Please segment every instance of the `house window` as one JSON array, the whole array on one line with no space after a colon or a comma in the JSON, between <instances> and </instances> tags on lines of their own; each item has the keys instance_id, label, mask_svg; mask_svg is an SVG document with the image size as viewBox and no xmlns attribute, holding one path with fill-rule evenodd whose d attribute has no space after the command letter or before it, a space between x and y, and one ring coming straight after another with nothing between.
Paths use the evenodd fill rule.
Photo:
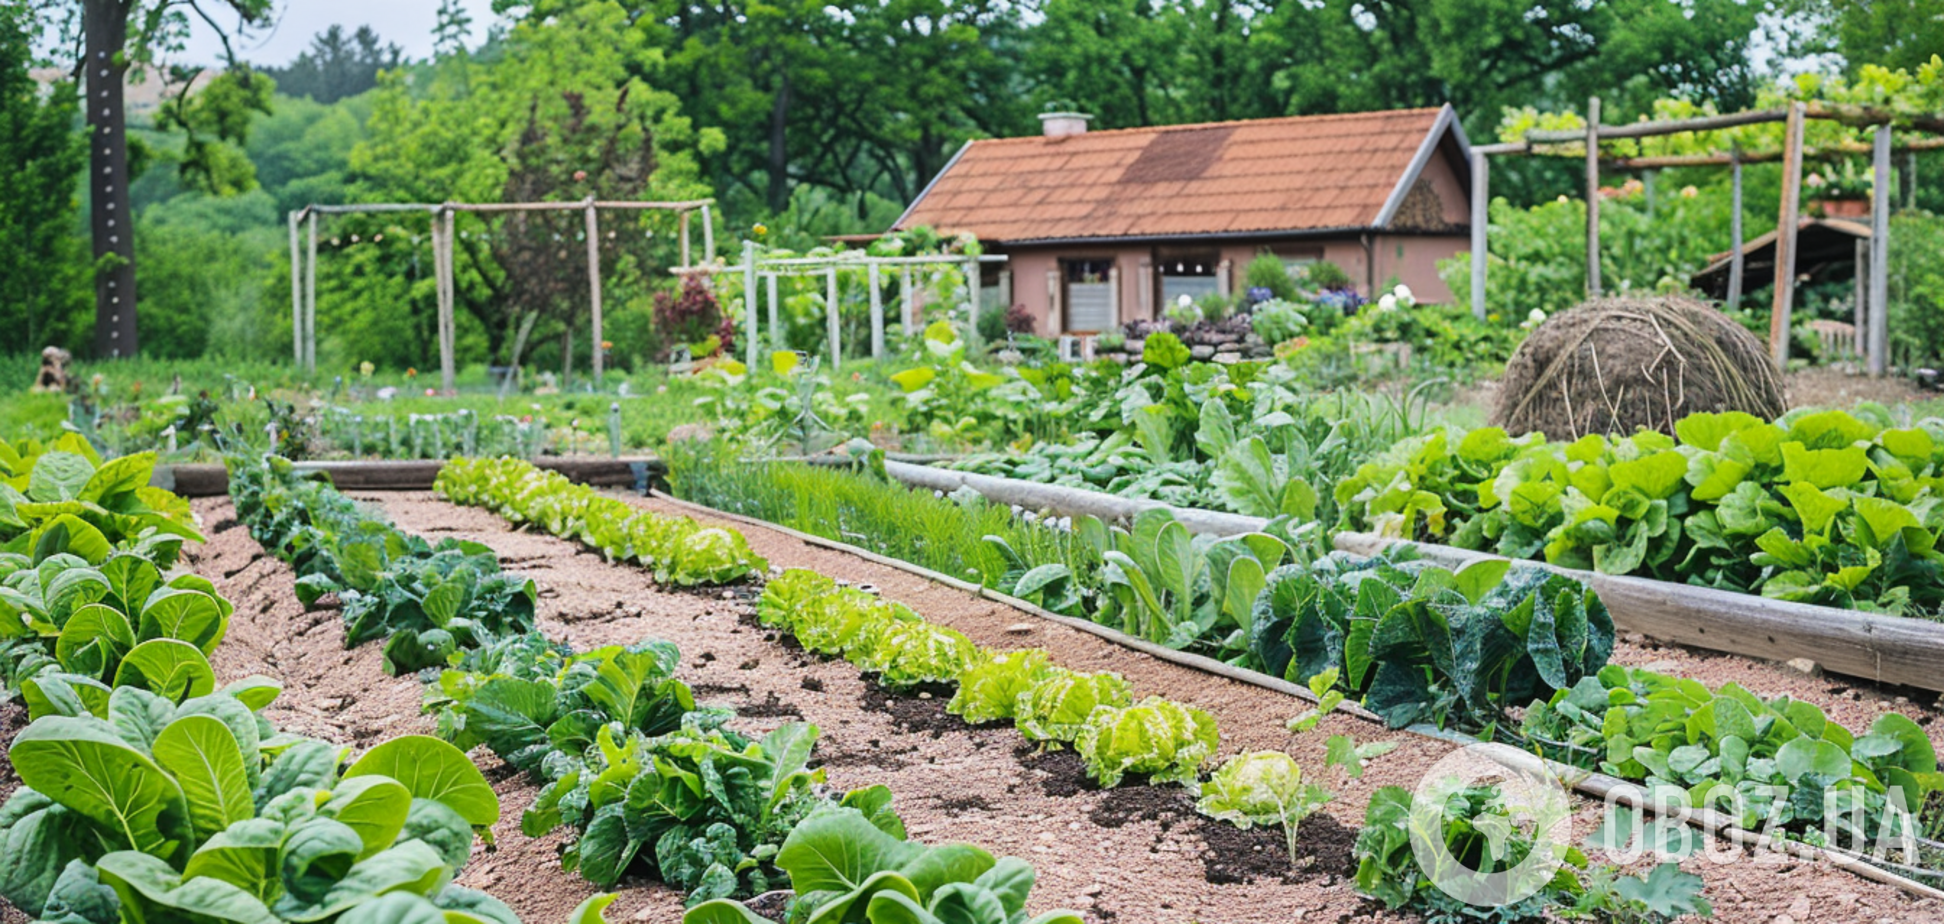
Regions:
<instances>
[{"instance_id":1,"label":"house window","mask_svg":"<svg viewBox=\"0 0 1944 924\"><path fill-rule=\"evenodd\" d=\"M1118 326L1111 277L1114 262L1110 259L1076 259L1061 261L1062 273L1065 284L1065 328L1068 333L1091 333L1108 330Z\"/></svg>"},{"instance_id":2,"label":"house window","mask_svg":"<svg viewBox=\"0 0 1944 924\"><path fill-rule=\"evenodd\" d=\"M1163 310L1175 304L1184 294L1193 301L1221 290L1218 272L1220 256L1216 251L1171 253L1163 251L1156 254L1156 268L1160 297L1159 308Z\"/></svg>"}]
</instances>

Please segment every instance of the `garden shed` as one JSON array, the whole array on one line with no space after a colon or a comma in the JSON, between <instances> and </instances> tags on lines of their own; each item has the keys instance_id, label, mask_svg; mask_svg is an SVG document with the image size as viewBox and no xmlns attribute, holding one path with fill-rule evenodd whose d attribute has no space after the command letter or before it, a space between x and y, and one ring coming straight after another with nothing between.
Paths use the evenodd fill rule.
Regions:
<instances>
[{"instance_id":1,"label":"garden shed","mask_svg":"<svg viewBox=\"0 0 1944 924\"><path fill-rule=\"evenodd\" d=\"M975 234L989 249L1011 258L986 281L1009 304L1023 305L1044 335L1092 333L1156 315L1178 296L1233 292L1246 262L1265 249L1292 267L1326 259L1344 268L1365 296L1395 280L1410 285L1426 302L1451 299L1435 265L1468 247L1470 149L1454 109L1432 108L1088 132L1088 115L1048 112L1041 137L969 141L901 216L893 230L922 226Z\"/></svg>"}]
</instances>

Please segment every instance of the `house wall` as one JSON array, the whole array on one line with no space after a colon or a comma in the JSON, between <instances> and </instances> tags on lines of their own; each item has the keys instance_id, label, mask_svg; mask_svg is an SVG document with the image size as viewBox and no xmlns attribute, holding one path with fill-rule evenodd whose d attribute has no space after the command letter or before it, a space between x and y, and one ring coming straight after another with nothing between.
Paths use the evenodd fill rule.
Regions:
<instances>
[{"instance_id":1,"label":"house wall","mask_svg":"<svg viewBox=\"0 0 1944 924\"><path fill-rule=\"evenodd\" d=\"M1450 303L1453 296L1437 274L1436 263L1470 247L1465 235L1374 235L1370 243L1375 273L1370 272L1364 243L1356 237L1296 241L1280 240L1228 241L1204 246L1219 253L1227 271L1228 292L1240 292L1246 264L1265 248L1285 256L1316 254L1342 267L1355 282L1359 291L1369 297L1371 279L1380 291L1394 278L1410 287L1421 303ZM1121 323L1159 316L1159 292L1150 275L1158 251L1166 247L1197 248L1195 239L1186 239L1174 245L1139 244L1063 245L1052 247L1020 247L992 246L991 250L1008 255L1014 303L1023 305L1037 321L1036 333L1052 337L1064 332L1051 323L1052 300L1048 274L1059 272L1062 259L1112 259L1118 272Z\"/></svg>"}]
</instances>

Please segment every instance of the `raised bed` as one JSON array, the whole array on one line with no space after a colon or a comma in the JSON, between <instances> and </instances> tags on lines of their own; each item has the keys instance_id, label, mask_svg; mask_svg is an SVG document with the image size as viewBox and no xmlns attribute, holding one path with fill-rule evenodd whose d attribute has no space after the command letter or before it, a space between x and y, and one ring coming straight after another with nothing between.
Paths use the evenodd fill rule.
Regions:
<instances>
[{"instance_id":1,"label":"raised bed","mask_svg":"<svg viewBox=\"0 0 1944 924\"><path fill-rule=\"evenodd\" d=\"M1667 642L1778 662L1809 658L1828 671L1888 684L1944 692L1944 623L1804 604L1643 578L1552 568L1590 583L1605 603L1617 628ZM1192 532L1225 536L1263 529L1268 520L1221 512L1174 507L1154 501L1130 499L1083 489L886 462L886 473L914 487L948 491L967 486L992 501L1073 516L1088 515L1123 521L1145 509L1168 509ZM1333 538L1336 548L1371 555L1397 540L1370 534L1340 533ZM1431 544L1413 543L1425 557L1451 564L1501 556Z\"/></svg>"},{"instance_id":2,"label":"raised bed","mask_svg":"<svg viewBox=\"0 0 1944 924\"><path fill-rule=\"evenodd\" d=\"M300 471L325 472L335 486L342 490L430 490L444 464L442 460L389 460L385 461L320 461L295 463ZM607 457L545 456L532 460L537 467L559 472L574 481L598 487L631 487L642 489L666 476L666 464L657 457ZM156 467L150 483L189 498L227 495L228 473L222 464L187 464Z\"/></svg>"}]
</instances>

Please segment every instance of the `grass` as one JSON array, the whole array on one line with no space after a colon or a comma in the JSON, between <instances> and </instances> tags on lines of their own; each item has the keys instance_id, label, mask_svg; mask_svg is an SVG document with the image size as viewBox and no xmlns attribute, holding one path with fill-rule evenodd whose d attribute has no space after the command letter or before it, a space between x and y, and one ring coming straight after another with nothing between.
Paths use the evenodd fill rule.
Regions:
<instances>
[{"instance_id":1,"label":"grass","mask_svg":"<svg viewBox=\"0 0 1944 924\"><path fill-rule=\"evenodd\" d=\"M1072 533L1021 521L1007 508L981 500L965 503L928 492L914 491L863 472L791 462L746 462L718 444L683 444L669 451L670 480L677 496L725 511L740 514L853 545L986 586L1009 586L1005 579L1016 567L985 537L998 536L1029 564L1067 564L1077 574L1093 573L1098 556Z\"/></svg>"}]
</instances>

